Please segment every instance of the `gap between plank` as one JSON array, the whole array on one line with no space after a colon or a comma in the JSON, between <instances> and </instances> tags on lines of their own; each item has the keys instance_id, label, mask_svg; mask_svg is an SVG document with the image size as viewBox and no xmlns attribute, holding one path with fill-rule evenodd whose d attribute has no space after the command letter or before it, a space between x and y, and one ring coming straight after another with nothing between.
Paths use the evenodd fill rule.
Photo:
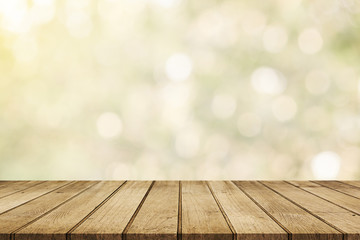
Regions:
<instances>
[{"instance_id":1,"label":"gap between plank","mask_svg":"<svg viewBox=\"0 0 360 240\"><path fill-rule=\"evenodd\" d=\"M358 186L356 186L346 182L336 180L336 182L338 182L352 187L359 188L360 190L360 187Z\"/></svg>"},{"instance_id":2,"label":"gap between plank","mask_svg":"<svg viewBox=\"0 0 360 240\"><path fill-rule=\"evenodd\" d=\"M345 232L344 231L340 229L328 222L324 219L318 216L307 209L305 208L283 195L279 192L273 189L265 184L261 181L259 181L260 183L272 191L289 201L295 205L299 207L310 214L311 215L315 217L326 224L333 228L342 234L342 239L344 239ZM285 181L284 183L286 183Z\"/></svg>"},{"instance_id":3,"label":"gap between plank","mask_svg":"<svg viewBox=\"0 0 360 240\"><path fill-rule=\"evenodd\" d=\"M177 234L177 240L182 240L182 183L183 182L179 181L179 191L178 208L178 217Z\"/></svg>"},{"instance_id":4,"label":"gap between plank","mask_svg":"<svg viewBox=\"0 0 360 240\"><path fill-rule=\"evenodd\" d=\"M327 199L317 195L311 192L306 190L307 189L304 189L301 187L295 185L290 182L286 181L283 182L285 182L302 190L313 195L322 199L326 201L339 207L351 212L356 215L360 215L360 214L352 210L342 206L336 203L332 202Z\"/></svg>"},{"instance_id":5,"label":"gap between plank","mask_svg":"<svg viewBox=\"0 0 360 240\"><path fill-rule=\"evenodd\" d=\"M39 196L38 196L23 203L16 206L1 213L0 214L0 215L8 212L16 208L26 204L41 197L50 193L59 189L60 188L64 187L72 183L74 181L70 181L72 182L67 183L56 188Z\"/></svg>"},{"instance_id":6,"label":"gap between plank","mask_svg":"<svg viewBox=\"0 0 360 240\"><path fill-rule=\"evenodd\" d=\"M23 191L36 186L40 184L42 184L48 181L40 181L40 182L34 185L28 187L24 189L18 190L14 192L4 196L0 197L0 199L8 196L12 195L21 191Z\"/></svg>"},{"instance_id":7,"label":"gap between plank","mask_svg":"<svg viewBox=\"0 0 360 240\"><path fill-rule=\"evenodd\" d=\"M292 233L284 226L274 217L267 211L253 198L244 190L233 181L232 181L234 184L236 186L250 199L262 210L276 223L288 234L288 239L291 240L292 240Z\"/></svg>"},{"instance_id":8,"label":"gap between plank","mask_svg":"<svg viewBox=\"0 0 360 240\"><path fill-rule=\"evenodd\" d=\"M97 206L88 214L80 221L74 226L66 233L66 240L70 240L71 238L71 233L85 221L101 207L112 197L119 191L121 187L125 185L127 182L128 181L124 181L119 187L108 196Z\"/></svg>"},{"instance_id":9,"label":"gap between plank","mask_svg":"<svg viewBox=\"0 0 360 240\"><path fill-rule=\"evenodd\" d=\"M127 232L129 229L135 218L140 210L148 195L150 191L155 183L153 180L149 188L145 194L143 198L135 211L133 215L130 219L128 223L124 229L122 235L122 240L126 240L126 236Z\"/></svg>"},{"instance_id":10,"label":"gap between plank","mask_svg":"<svg viewBox=\"0 0 360 240\"><path fill-rule=\"evenodd\" d=\"M96 184L91 185L78 193L65 201L56 206L38 217L29 222L21 227L17 229L11 233L10 234L10 240L14 240L16 239L15 234L19 231L30 225L46 215L58 208L69 201L75 198L90 188L94 186L100 182L94 183ZM68 185L71 183L67 184Z\"/></svg>"},{"instance_id":11,"label":"gap between plank","mask_svg":"<svg viewBox=\"0 0 360 240\"><path fill-rule=\"evenodd\" d=\"M341 191L330 187L322 184L318 182L314 181L309 181L316 184L317 184L321 186L332 190L338 192L349 196L355 198L360 199L360 198L357 197L349 194L347 193L345 193Z\"/></svg>"},{"instance_id":12,"label":"gap between plank","mask_svg":"<svg viewBox=\"0 0 360 240\"><path fill-rule=\"evenodd\" d=\"M237 235L235 230L230 220L227 215L218 199L213 191L213 190L209 184L208 181L205 181L205 182L211 193L220 210L222 214L225 219L225 220L231 231L232 232L233 240L236 240Z\"/></svg>"}]
</instances>

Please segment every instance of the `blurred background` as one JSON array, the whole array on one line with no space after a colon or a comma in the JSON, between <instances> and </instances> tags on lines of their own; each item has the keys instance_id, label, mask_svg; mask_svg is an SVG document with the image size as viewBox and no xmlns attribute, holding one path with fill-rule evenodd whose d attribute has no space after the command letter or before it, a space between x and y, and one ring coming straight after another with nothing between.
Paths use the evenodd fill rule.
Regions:
<instances>
[{"instance_id":1,"label":"blurred background","mask_svg":"<svg viewBox=\"0 0 360 240\"><path fill-rule=\"evenodd\" d=\"M355 0L274 0L267 1L209 0L101 0L97 1L83 0L56 1L52 0L0 0L0 179L261 179L360 179L360 3Z\"/></svg>"}]
</instances>

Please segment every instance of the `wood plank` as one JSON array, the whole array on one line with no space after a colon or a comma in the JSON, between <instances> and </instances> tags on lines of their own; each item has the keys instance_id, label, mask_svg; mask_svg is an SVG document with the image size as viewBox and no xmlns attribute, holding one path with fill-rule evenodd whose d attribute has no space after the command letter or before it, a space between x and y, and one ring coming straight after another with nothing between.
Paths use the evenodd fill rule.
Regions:
<instances>
[{"instance_id":1,"label":"wood plank","mask_svg":"<svg viewBox=\"0 0 360 240\"><path fill-rule=\"evenodd\" d=\"M50 182L45 182L34 186L15 193L7 196L0 199L0 214L18 206L34 199L49 192L53 191L58 188L68 183L69 182L63 181L48 181Z\"/></svg>"},{"instance_id":2,"label":"wood plank","mask_svg":"<svg viewBox=\"0 0 360 240\"><path fill-rule=\"evenodd\" d=\"M124 181L108 181L104 182L101 182L92 186L80 194L43 217L19 231L15 235L16 240L33 240L31 239L44 240L50 239L55 240L66 240L66 233L69 231L84 218L110 195L123 184Z\"/></svg>"},{"instance_id":3,"label":"wood plank","mask_svg":"<svg viewBox=\"0 0 360 240\"><path fill-rule=\"evenodd\" d=\"M0 213L0 240L127 240L199 240L273 240L277 239L308 240L360 240L360 187L356 186L359 181L300 181L285 182L281 181L240 182L222 181L163 181L151 182L131 181L119 186L123 182L109 181L100 181L65 182L57 188L51 188L51 182L17 181L0 181L0 192L6 188L9 194L0 199L0 208L8 209ZM25 184L36 184L30 185L24 190Z\"/></svg>"},{"instance_id":4,"label":"wood plank","mask_svg":"<svg viewBox=\"0 0 360 240\"><path fill-rule=\"evenodd\" d=\"M41 216L59 205L75 196L88 187L96 183L97 182L83 181L78 181L66 185L54 191L28 202L25 204L20 206L0 215L0 240L9 240L10 234L14 232L25 225Z\"/></svg>"},{"instance_id":5,"label":"wood plank","mask_svg":"<svg viewBox=\"0 0 360 240\"><path fill-rule=\"evenodd\" d=\"M244 181L235 181L234 183L245 192L267 212L276 219L276 221L284 227L290 233L293 240L331 240L340 240L344 238L341 233L330 226L289 201L265 186L258 182Z\"/></svg>"},{"instance_id":6,"label":"wood plank","mask_svg":"<svg viewBox=\"0 0 360 240\"><path fill-rule=\"evenodd\" d=\"M353 186L360 187L360 181L350 181L346 180L348 181L340 181L342 182Z\"/></svg>"},{"instance_id":7,"label":"wood plank","mask_svg":"<svg viewBox=\"0 0 360 240\"><path fill-rule=\"evenodd\" d=\"M313 182L291 181L290 182L290 183L307 191L335 204L352 211L356 213L356 214L360 214L360 199L342 193L325 187Z\"/></svg>"},{"instance_id":8,"label":"wood plank","mask_svg":"<svg viewBox=\"0 0 360 240\"><path fill-rule=\"evenodd\" d=\"M229 240L233 239L233 234L229 226L220 210L205 181L184 181L182 184L182 239L185 240L221 240Z\"/></svg>"},{"instance_id":9,"label":"wood plank","mask_svg":"<svg viewBox=\"0 0 360 240\"><path fill-rule=\"evenodd\" d=\"M1 183L0 192L0 198L10 195L19 191L24 190L28 188L39 184L45 182L43 181L4 181Z\"/></svg>"},{"instance_id":10,"label":"wood plank","mask_svg":"<svg viewBox=\"0 0 360 240\"><path fill-rule=\"evenodd\" d=\"M347 240L360 240L360 216L356 214L320 198L312 194L290 184L284 182L278 181L262 181L262 183L271 188L280 194L312 213L343 232L347 234Z\"/></svg>"},{"instance_id":11,"label":"wood plank","mask_svg":"<svg viewBox=\"0 0 360 240\"><path fill-rule=\"evenodd\" d=\"M11 185L16 185L23 184L31 181L8 181L0 180L0 188L7 187Z\"/></svg>"},{"instance_id":12,"label":"wood plank","mask_svg":"<svg viewBox=\"0 0 360 240\"><path fill-rule=\"evenodd\" d=\"M214 196L217 198L233 226L236 232L238 240L288 240L288 234L272 219L238 188L231 181L210 181L209 185L213 191Z\"/></svg>"},{"instance_id":13,"label":"wood plank","mask_svg":"<svg viewBox=\"0 0 360 240\"><path fill-rule=\"evenodd\" d=\"M337 181L313 181L316 183L323 186L333 189L338 191L355 197L360 198L360 188L344 183Z\"/></svg>"},{"instance_id":14,"label":"wood plank","mask_svg":"<svg viewBox=\"0 0 360 240\"><path fill-rule=\"evenodd\" d=\"M159 181L154 184L136 217L125 234L127 240L146 240L150 239L165 240L177 240L178 214L179 192L179 181Z\"/></svg>"},{"instance_id":15,"label":"wood plank","mask_svg":"<svg viewBox=\"0 0 360 240\"><path fill-rule=\"evenodd\" d=\"M146 195L152 184L152 181L128 181L122 186L118 192L81 224L70 233L71 240L79 240L94 239L111 240L115 239L119 240L123 239L122 234L140 204Z\"/></svg>"}]
</instances>

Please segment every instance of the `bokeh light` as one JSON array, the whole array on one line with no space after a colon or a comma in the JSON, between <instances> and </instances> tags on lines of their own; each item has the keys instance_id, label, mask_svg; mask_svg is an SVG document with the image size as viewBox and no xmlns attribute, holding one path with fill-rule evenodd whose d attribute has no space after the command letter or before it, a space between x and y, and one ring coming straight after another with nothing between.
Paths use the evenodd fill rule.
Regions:
<instances>
[{"instance_id":1,"label":"bokeh light","mask_svg":"<svg viewBox=\"0 0 360 240\"><path fill-rule=\"evenodd\" d=\"M352 0L331 1L317 0L224 1L206 0L64 0L0 0L0 179L279 179L360 179L360 59L359 50L360 2Z\"/></svg>"},{"instance_id":2,"label":"bokeh light","mask_svg":"<svg viewBox=\"0 0 360 240\"><path fill-rule=\"evenodd\" d=\"M306 54L314 54L321 50L323 44L323 40L321 35L317 29L312 28L308 28L308 29L303 30L299 36L298 42L301 51Z\"/></svg>"},{"instance_id":3,"label":"bokeh light","mask_svg":"<svg viewBox=\"0 0 360 240\"><path fill-rule=\"evenodd\" d=\"M279 26L268 26L265 30L263 36L263 44L266 51L273 53L277 53L281 51L286 46L288 38L286 31L283 27Z\"/></svg>"},{"instance_id":4,"label":"bokeh light","mask_svg":"<svg viewBox=\"0 0 360 240\"><path fill-rule=\"evenodd\" d=\"M236 109L236 100L233 96L229 95L216 95L213 99L211 107L212 107L212 110L215 116L221 119L223 119L230 118L234 113Z\"/></svg>"},{"instance_id":5,"label":"bokeh light","mask_svg":"<svg viewBox=\"0 0 360 240\"><path fill-rule=\"evenodd\" d=\"M340 168L341 160L340 158L336 153L328 151L327 151L317 154L312 160L312 170L314 175L316 179L321 179L325 180L336 179L337 176Z\"/></svg>"},{"instance_id":6,"label":"bokeh light","mask_svg":"<svg viewBox=\"0 0 360 240\"><path fill-rule=\"evenodd\" d=\"M295 117L297 110L297 105L296 103L291 97L287 96L280 96L275 99L272 104L272 111L276 119L280 121L281 122L285 122L290 120Z\"/></svg>"},{"instance_id":7,"label":"bokeh light","mask_svg":"<svg viewBox=\"0 0 360 240\"><path fill-rule=\"evenodd\" d=\"M181 81L187 79L190 75L192 68L192 64L190 59L187 55L180 53L178 53L173 55L167 60L166 65L166 71L167 75L171 80L176 81Z\"/></svg>"},{"instance_id":8,"label":"bokeh light","mask_svg":"<svg viewBox=\"0 0 360 240\"><path fill-rule=\"evenodd\" d=\"M331 82L330 80L330 76L324 71L318 70L314 70L310 72L309 72L305 80L306 87L310 94L319 95L325 93L329 88Z\"/></svg>"},{"instance_id":9,"label":"bokeh light","mask_svg":"<svg viewBox=\"0 0 360 240\"><path fill-rule=\"evenodd\" d=\"M260 134L262 126L262 121L260 117L254 113L252 113L248 112L250 113L245 113L241 114L238 120L238 122L237 124L240 134L246 137L254 137L259 134Z\"/></svg>"},{"instance_id":10,"label":"bokeh light","mask_svg":"<svg viewBox=\"0 0 360 240\"><path fill-rule=\"evenodd\" d=\"M260 67L254 71L251 77L252 85L255 90L260 93L270 94L271 95L275 95L280 93L284 91L286 86L286 82L284 78L275 69L268 67Z\"/></svg>"},{"instance_id":11,"label":"bokeh light","mask_svg":"<svg viewBox=\"0 0 360 240\"><path fill-rule=\"evenodd\" d=\"M111 138L116 136L120 134L122 130L122 123L119 117L114 113L110 112L105 112L107 113L103 113L98 117L97 122L97 126L98 132L102 137L107 138Z\"/></svg>"}]
</instances>

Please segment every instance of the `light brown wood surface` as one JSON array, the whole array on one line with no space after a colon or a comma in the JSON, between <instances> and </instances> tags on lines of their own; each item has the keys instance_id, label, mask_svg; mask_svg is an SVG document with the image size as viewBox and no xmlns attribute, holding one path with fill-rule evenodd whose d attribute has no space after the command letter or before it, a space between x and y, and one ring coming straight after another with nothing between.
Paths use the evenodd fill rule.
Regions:
<instances>
[{"instance_id":1,"label":"light brown wood surface","mask_svg":"<svg viewBox=\"0 0 360 240\"><path fill-rule=\"evenodd\" d=\"M315 239L333 239L342 240L342 235L340 232L309 213L302 208L294 204L275 192L258 182L239 181L234 183L251 197L270 215L291 234L292 239L306 240ZM318 238L320 234L321 238Z\"/></svg>"},{"instance_id":2,"label":"light brown wood surface","mask_svg":"<svg viewBox=\"0 0 360 240\"><path fill-rule=\"evenodd\" d=\"M289 182L307 191L324 199L344 208L354 212L354 213L359 214L360 214L360 199L357 198L343 193L331 188L325 187L316 183L312 183L296 181Z\"/></svg>"},{"instance_id":3,"label":"light brown wood surface","mask_svg":"<svg viewBox=\"0 0 360 240\"><path fill-rule=\"evenodd\" d=\"M137 181L139 182L131 181L127 181L116 194L102 206L75 229L71 233L71 239L83 240L84 239L100 239L104 240L119 239L123 239L122 234L131 223L135 215L140 208L140 207L147 196L147 194L153 185L153 183L149 181Z\"/></svg>"},{"instance_id":4,"label":"light brown wood surface","mask_svg":"<svg viewBox=\"0 0 360 240\"><path fill-rule=\"evenodd\" d=\"M25 189L39 184L43 182L39 181L13 181L15 182L2 181L0 187L0 198L2 198L15 193L17 192Z\"/></svg>"},{"instance_id":5,"label":"light brown wood surface","mask_svg":"<svg viewBox=\"0 0 360 240\"><path fill-rule=\"evenodd\" d=\"M22 228L30 224L35 220L41 217L55 208L59 206L74 196L93 184L94 183L81 181L79 182L69 182L64 186L39 198L37 198L22 205L16 207L7 212L0 214L0 240L6 240L17 231ZM37 239L37 237L33 235L33 239Z\"/></svg>"},{"instance_id":6,"label":"light brown wood surface","mask_svg":"<svg viewBox=\"0 0 360 240\"><path fill-rule=\"evenodd\" d=\"M0 199L0 213L2 213L8 211L8 210L32 200L40 196L57 189L67 183L63 181L55 181L53 182L47 182L41 183L17 192L9 195Z\"/></svg>"},{"instance_id":7,"label":"light brown wood surface","mask_svg":"<svg viewBox=\"0 0 360 240\"><path fill-rule=\"evenodd\" d=\"M0 240L175 240L325 240L360 240L360 182L356 181L71 181L45 181L41 182L29 181L0 181Z\"/></svg>"},{"instance_id":8,"label":"light brown wood surface","mask_svg":"<svg viewBox=\"0 0 360 240\"><path fill-rule=\"evenodd\" d=\"M232 239L233 235L231 229L219 208L217 203L213 197L207 183L203 181L186 181L182 183L182 227L181 231L182 235L182 239L190 240L195 239L223 239L225 240Z\"/></svg>"},{"instance_id":9,"label":"light brown wood surface","mask_svg":"<svg viewBox=\"0 0 360 240\"><path fill-rule=\"evenodd\" d=\"M89 188L84 192L75 197L49 213L16 233L16 239L27 240L34 234L41 232L37 237L38 240L47 239L62 240L66 240L66 233L72 229L77 224L81 221L88 215L90 211L94 209L98 206L111 194L118 188L120 187L123 182L118 182L111 181L107 182L103 182L97 183Z\"/></svg>"},{"instance_id":10,"label":"light brown wood surface","mask_svg":"<svg viewBox=\"0 0 360 240\"><path fill-rule=\"evenodd\" d=\"M360 188L347 184L336 181L316 181L314 182L322 186L327 187L329 188L345 194L359 198L360 198Z\"/></svg>"},{"instance_id":11,"label":"light brown wood surface","mask_svg":"<svg viewBox=\"0 0 360 240\"><path fill-rule=\"evenodd\" d=\"M164 182L156 182L149 193L136 217L126 232L127 239L136 240L154 239L161 240L177 240L178 216L179 190L179 182L175 181L166 181Z\"/></svg>"},{"instance_id":12,"label":"light brown wood surface","mask_svg":"<svg viewBox=\"0 0 360 240\"><path fill-rule=\"evenodd\" d=\"M360 181L341 181L342 183L346 183L346 184L358 187L360 187Z\"/></svg>"},{"instance_id":13,"label":"light brown wood surface","mask_svg":"<svg viewBox=\"0 0 360 240\"><path fill-rule=\"evenodd\" d=\"M360 216L355 214L350 211L318 197L317 196L303 190L290 184L284 184L284 182L278 181L272 182L262 182L267 186L275 191L295 204L299 206L318 218L332 226L339 231L343 233L347 233L347 239L350 240L360 239L358 232L360 224Z\"/></svg>"},{"instance_id":14,"label":"light brown wood surface","mask_svg":"<svg viewBox=\"0 0 360 240\"><path fill-rule=\"evenodd\" d=\"M241 191L232 182L226 181L212 181L208 183L214 194L222 207L223 211L226 215L231 223L237 235L238 240L285 240L289 238L285 230L281 228L278 224Z\"/></svg>"}]
</instances>

